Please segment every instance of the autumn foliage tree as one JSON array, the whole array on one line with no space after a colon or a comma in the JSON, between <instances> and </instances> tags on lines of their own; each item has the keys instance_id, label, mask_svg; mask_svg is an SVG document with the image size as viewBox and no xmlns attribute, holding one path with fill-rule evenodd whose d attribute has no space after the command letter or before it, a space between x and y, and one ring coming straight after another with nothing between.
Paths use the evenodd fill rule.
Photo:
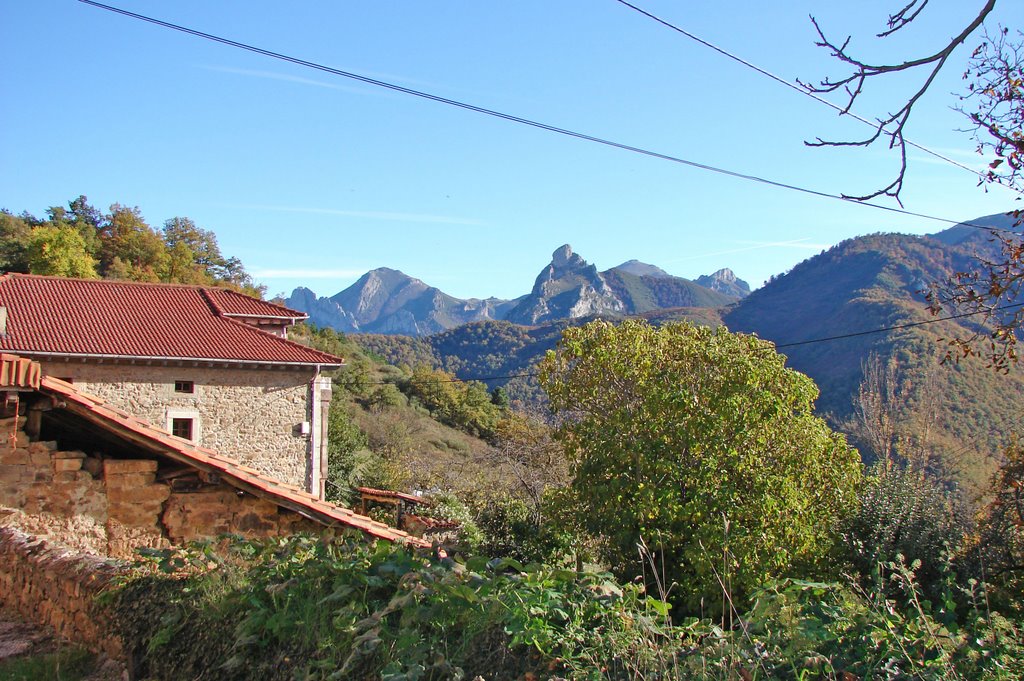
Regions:
<instances>
[{"instance_id":1,"label":"autumn foliage tree","mask_svg":"<svg viewBox=\"0 0 1024 681\"><path fill-rule=\"evenodd\" d=\"M162 230L155 229L147 223L139 208L114 204L107 215L90 205L85 196L80 196L63 206L50 207L44 220L26 213L16 216L0 209L0 270L59 276L224 286L262 297L263 289L255 284L238 259L223 257L213 231L201 229L189 218L176 217L166 221Z\"/></svg>"},{"instance_id":2,"label":"autumn foliage tree","mask_svg":"<svg viewBox=\"0 0 1024 681\"><path fill-rule=\"evenodd\" d=\"M601 321L566 330L558 347L542 360L540 380L553 406L566 420L557 433L573 463L575 512L581 526L603 540L604 557L622 579L645 575L651 586L672 584L668 597L688 614L722 608L724 591L736 602L758 585L798 567L814 570L834 546L839 520L854 508L861 466L857 452L811 412L818 390L811 379L789 368L770 343L751 336L678 323L656 328L641 321L628 321L618 326Z\"/></svg>"}]
</instances>

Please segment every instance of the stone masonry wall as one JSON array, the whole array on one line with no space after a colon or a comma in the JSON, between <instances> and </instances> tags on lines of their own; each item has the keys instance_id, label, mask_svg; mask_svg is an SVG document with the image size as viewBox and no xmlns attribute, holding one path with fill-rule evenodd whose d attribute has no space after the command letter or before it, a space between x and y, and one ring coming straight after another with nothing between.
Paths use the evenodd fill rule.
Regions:
<instances>
[{"instance_id":1,"label":"stone masonry wall","mask_svg":"<svg viewBox=\"0 0 1024 681\"><path fill-rule=\"evenodd\" d=\"M9 527L0 527L0 603L32 621L51 626L62 636L103 652L114 659L123 659L122 643L110 634L111 629L101 610L95 606L95 597L104 590L121 571L115 563L95 556L75 553Z\"/></svg>"},{"instance_id":2,"label":"stone masonry wall","mask_svg":"<svg viewBox=\"0 0 1024 681\"><path fill-rule=\"evenodd\" d=\"M194 418L193 440L198 444L214 449L278 480L309 489L311 475L308 437L298 435L299 423L310 421L309 402L311 371L232 369L184 366L154 366L106 363L102 364L43 361L44 374L71 381L75 386L157 426L170 430L171 418ZM192 381L194 394L174 392L175 381Z\"/></svg>"},{"instance_id":3,"label":"stone masonry wall","mask_svg":"<svg viewBox=\"0 0 1024 681\"><path fill-rule=\"evenodd\" d=\"M228 485L207 479L198 471L188 476L188 483L173 491L171 484L158 480L161 464L155 459L114 459L88 455L79 451L62 451L56 442L30 442L22 429L25 419L20 417L14 442L0 440L0 505L23 513L17 524L34 533L49 536L82 550L113 557L132 558L137 547L158 548L230 532L252 537L268 537L303 531L325 532L324 527L292 511ZM11 432L13 419L0 419L0 432ZM175 473L181 473L180 465L174 464Z\"/></svg>"}]
</instances>

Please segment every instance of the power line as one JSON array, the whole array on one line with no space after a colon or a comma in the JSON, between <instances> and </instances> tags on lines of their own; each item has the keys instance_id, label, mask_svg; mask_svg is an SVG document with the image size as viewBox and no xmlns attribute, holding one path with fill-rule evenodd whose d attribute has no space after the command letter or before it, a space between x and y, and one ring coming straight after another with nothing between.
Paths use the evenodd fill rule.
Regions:
<instances>
[{"instance_id":1,"label":"power line","mask_svg":"<svg viewBox=\"0 0 1024 681\"><path fill-rule=\"evenodd\" d=\"M877 121L871 121L820 96L808 89L774 74L656 15L625 0L615 0L621 4L631 9L748 68L786 87L829 107L843 115L847 115L856 120L875 128L879 127ZM904 138L906 144L962 169L977 177L983 177L983 174L957 161L924 146ZM883 131L888 135L893 136L887 131Z\"/></svg>"},{"instance_id":2,"label":"power line","mask_svg":"<svg viewBox=\"0 0 1024 681\"><path fill-rule=\"evenodd\" d=\"M385 81L279 53L143 15L91 0L77 0L84 4L183 33L308 68L409 95L519 124L578 139L739 179L814 196L841 201L846 203L953 225L962 225L993 232L1008 231L986 226L973 224L911 211L899 208L858 201L852 198L735 171L579 132L410 88Z\"/></svg>"},{"instance_id":3,"label":"power line","mask_svg":"<svg viewBox=\"0 0 1024 681\"><path fill-rule=\"evenodd\" d=\"M1024 307L1024 303L1015 303L987 310L979 310L938 318L895 325L883 328L814 339L775 345L775 349L793 347L811 344L839 340L891 331L917 327L944 321L959 319L980 314L989 314L993 312L1002 311L1015 308Z\"/></svg>"},{"instance_id":4,"label":"power line","mask_svg":"<svg viewBox=\"0 0 1024 681\"><path fill-rule=\"evenodd\" d=\"M978 310L915 322L910 322L857 332L773 345L772 347L763 349L774 351L780 349L828 342L918 327L941 322L960 319L981 314L986 314L1024 307L1024 303L1014 303L987 310ZM525 372L521 373L504 375L446 379L434 379L427 381L410 381L422 385L427 384L458 383L474 381L481 382L518 378L527 378L539 376L539 372ZM372 385L382 385L395 382L391 381L374 381Z\"/></svg>"}]
</instances>

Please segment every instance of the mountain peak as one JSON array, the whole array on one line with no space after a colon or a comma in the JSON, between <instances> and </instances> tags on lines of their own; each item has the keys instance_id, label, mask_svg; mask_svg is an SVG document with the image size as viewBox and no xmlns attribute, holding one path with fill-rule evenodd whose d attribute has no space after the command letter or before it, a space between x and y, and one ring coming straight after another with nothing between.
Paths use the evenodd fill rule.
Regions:
<instances>
[{"instance_id":1,"label":"mountain peak","mask_svg":"<svg viewBox=\"0 0 1024 681\"><path fill-rule=\"evenodd\" d=\"M632 259L613 268L637 276L644 276L658 278L668 278L672 276L661 268L635 259Z\"/></svg>"},{"instance_id":2,"label":"mountain peak","mask_svg":"<svg viewBox=\"0 0 1024 681\"><path fill-rule=\"evenodd\" d=\"M574 253L570 244L564 244L552 253L551 267L557 272L562 273L587 267L588 263L578 254Z\"/></svg>"},{"instance_id":3,"label":"mountain peak","mask_svg":"<svg viewBox=\"0 0 1024 681\"><path fill-rule=\"evenodd\" d=\"M700 285L713 290L740 298L747 296L750 292L750 286L743 280L738 278L732 270L728 268L723 268L710 275L702 275L695 281Z\"/></svg>"},{"instance_id":4,"label":"mountain peak","mask_svg":"<svg viewBox=\"0 0 1024 681\"><path fill-rule=\"evenodd\" d=\"M574 254L571 245L567 244L564 244L552 253L552 264L559 266L563 266L569 263L570 260ZM578 254L576 257L579 258Z\"/></svg>"}]
</instances>

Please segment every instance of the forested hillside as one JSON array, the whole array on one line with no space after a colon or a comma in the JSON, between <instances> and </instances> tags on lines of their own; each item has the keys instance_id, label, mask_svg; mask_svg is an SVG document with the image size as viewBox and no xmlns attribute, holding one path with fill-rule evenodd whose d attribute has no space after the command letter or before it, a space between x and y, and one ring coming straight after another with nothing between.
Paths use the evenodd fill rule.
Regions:
<instances>
[{"instance_id":1,"label":"forested hillside","mask_svg":"<svg viewBox=\"0 0 1024 681\"><path fill-rule=\"evenodd\" d=\"M995 464L994 455L1020 427L1018 404L1024 403L1024 377L1018 369L1006 375L990 370L976 357L942 363L948 339L969 333L971 320L938 321L926 309L925 293L929 286L973 265L974 249L988 242L971 240L969 246L949 246L936 239L903 235L875 235L849 240L794 267L725 313L724 321L731 330L755 333L778 344L792 366L814 378L822 393L817 408L851 433L866 456L873 458L888 446L908 454L925 451L957 481L976 489L987 483ZM868 387L883 396L895 428L873 444L871 432L864 432L863 404L858 391L871 364L883 383ZM924 322L918 326L862 335L852 334ZM839 336L832 341L804 343Z\"/></svg>"},{"instance_id":2,"label":"forested hillside","mask_svg":"<svg viewBox=\"0 0 1024 681\"><path fill-rule=\"evenodd\" d=\"M255 284L238 258L223 256L214 233L200 227L187 217L176 217L166 220L160 229L153 228L146 221L138 207L113 204L107 213L89 204L86 196L80 196L68 202L67 207L52 206L42 219L26 212L16 215L5 209L0 211L0 271L83 278L101 278L156 282L227 286L261 298L265 290Z\"/></svg>"},{"instance_id":3,"label":"forested hillside","mask_svg":"<svg viewBox=\"0 0 1024 681\"><path fill-rule=\"evenodd\" d=\"M680 319L711 326L724 323L733 331L745 331L776 342L793 367L812 377L822 392L815 409L851 435L868 461L893 448L908 456L926 452L931 464L959 483L976 490L986 483L1009 436L1021 428L1015 406L1024 400L1024 379L1017 370L1005 375L989 370L975 358L940 364L947 347L944 340L970 332L972 320L938 321L926 310L925 289L970 266L989 244L977 229L955 228L933 238L902 235L874 235L852 239L802 263L730 307L651 309L641 316L657 324ZM394 364L427 365L448 371L460 377L485 380L491 389L502 385L515 404L535 403L544 399L533 375L536 362L557 343L563 329L590 321L591 317L524 327L506 322L478 322L423 338L371 335L352 336L358 344ZM865 430L861 386L890 395L885 407L895 425L882 441ZM890 383L882 386L864 384L871 367ZM627 272L610 276L608 281L627 282L637 277ZM922 322L918 325L874 334L862 332Z\"/></svg>"},{"instance_id":4,"label":"forested hillside","mask_svg":"<svg viewBox=\"0 0 1024 681\"><path fill-rule=\"evenodd\" d=\"M465 380L474 379L484 382L492 389L502 387L513 402L522 405L535 406L545 401L535 377L535 364L557 344L566 328L582 325L599 318L593 316L569 320L565 319L533 326L524 326L505 321L479 322L465 325L440 333L420 338L390 335L354 334L350 336L355 343L392 364L412 366L423 364L443 369ZM721 323L717 308L674 308L653 313L668 318L715 326Z\"/></svg>"}]
</instances>

